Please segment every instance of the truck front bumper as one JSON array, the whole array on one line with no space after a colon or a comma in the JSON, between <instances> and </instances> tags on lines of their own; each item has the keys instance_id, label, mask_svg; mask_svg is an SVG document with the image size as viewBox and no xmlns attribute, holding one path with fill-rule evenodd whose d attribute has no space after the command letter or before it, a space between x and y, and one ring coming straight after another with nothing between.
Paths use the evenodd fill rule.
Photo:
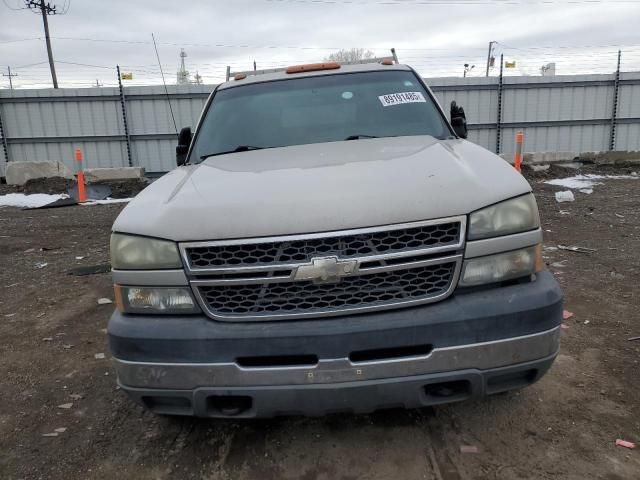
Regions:
<instances>
[{"instance_id":1,"label":"truck front bumper","mask_svg":"<svg viewBox=\"0 0 640 480\"><path fill-rule=\"evenodd\" d=\"M548 370L558 351L563 297L552 275L543 271L534 282L455 295L440 303L409 309L317 320L258 323L225 323L213 321L203 316L147 316L114 314L109 324L109 338L120 385L131 397L156 413L192 415L208 417L264 417L293 414L318 415L339 411L368 412L381 408L402 407L410 408L462 400L526 386L536 381Z\"/></svg>"}]
</instances>

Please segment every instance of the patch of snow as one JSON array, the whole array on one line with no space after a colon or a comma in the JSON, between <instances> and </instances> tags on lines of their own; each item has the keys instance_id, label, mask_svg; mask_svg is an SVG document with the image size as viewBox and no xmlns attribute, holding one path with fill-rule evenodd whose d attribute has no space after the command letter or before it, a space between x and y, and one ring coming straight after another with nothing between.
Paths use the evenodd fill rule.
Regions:
<instances>
[{"instance_id":1,"label":"patch of snow","mask_svg":"<svg viewBox=\"0 0 640 480\"><path fill-rule=\"evenodd\" d=\"M574 195L571 190L567 190L565 191L560 191L555 193L555 197L557 202L559 203L566 202L573 202L575 199Z\"/></svg>"},{"instance_id":2,"label":"patch of snow","mask_svg":"<svg viewBox=\"0 0 640 480\"><path fill-rule=\"evenodd\" d=\"M12 193L4 195L0 195L0 206L6 206L22 208L33 208L40 207L61 199L68 198L70 197L65 194L30 194L30 195L19 193Z\"/></svg>"},{"instance_id":3,"label":"patch of snow","mask_svg":"<svg viewBox=\"0 0 640 480\"><path fill-rule=\"evenodd\" d=\"M576 176L559 179L555 179L546 181L544 183L571 189L592 189L593 186L604 183L598 180L621 179L638 179L638 176L628 175L609 175L587 174L576 175Z\"/></svg>"},{"instance_id":4,"label":"patch of snow","mask_svg":"<svg viewBox=\"0 0 640 480\"><path fill-rule=\"evenodd\" d=\"M558 167L567 168L573 169L576 170L582 167L583 164L580 162L568 162L564 163L561 163L557 165Z\"/></svg>"},{"instance_id":5,"label":"patch of snow","mask_svg":"<svg viewBox=\"0 0 640 480\"><path fill-rule=\"evenodd\" d=\"M533 171L535 172L539 172L546 171L550 169L550 164L546 164L542 165L531 164L530 166Z\"/></svg>"},{"instance_id":6,"label":"patch of snow","mask_svg":"<svg viewBox=\"0 0 640 480\"><path fill-rule=\"evenodd\" d=\"M87 206L98 205L113 204L122 203L126 203L130 202L133 198L128 198L116 199L108 198L104 200L91 200L81 204Z\"/></svg>"}]
</instances>

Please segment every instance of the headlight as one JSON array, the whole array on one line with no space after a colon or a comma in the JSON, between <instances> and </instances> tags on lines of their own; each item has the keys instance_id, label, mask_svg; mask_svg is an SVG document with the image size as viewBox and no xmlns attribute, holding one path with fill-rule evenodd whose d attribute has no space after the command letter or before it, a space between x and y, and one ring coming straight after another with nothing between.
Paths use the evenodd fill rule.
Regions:
<instances>
[{"instance_id":1,"label":"headlight","mask_svg":"<svg viewBox=\"0 0 640 480\"><path fill-rule=\"evenodd\" d=\"M119 310L124 313L165 314L178 314L197 313L199 310L188 287L136 287L115 285L115 294L116 304Z\"/></svg>"},{"instance_id":2,"label":"headlight","mask_svg":"<svg viewBox=\"0 0 640 480\"><path fill-rule=\"evenodd\" d=\"M176 244L170 241L154 239L143 237L114 233L111 237L110 247L111 251L111 264L114 269L126 269L130 270L141 269L158 269L181 268L182 265Z\"/></svg>"},{"instance_id":3,"label":"headlight","mask_svg":"<svg viewBox=\"0 0 640 480\"><path fill-rule=\"evenodd\" d=\"M509 200L508 200L472 213L470 217L469 232L469 240L474 240L505 235L527 231L539 228L540 224L539 215L537 205L533 194L529 194Z\"/></svg>"},{"instance_id":4,"label":"headlight","mask_svg":"<svg viewBox=\"0 0 640 480\"><path fill-rule=\"evenodd\" d=\"M494 255L470 259L465 261L463 267L463 271L459 285L463 287L475 286L479 285L499 282L522 277L536 273L542 270L541 246L537 245L529 248Z\"/></svg>"}]
</instances>

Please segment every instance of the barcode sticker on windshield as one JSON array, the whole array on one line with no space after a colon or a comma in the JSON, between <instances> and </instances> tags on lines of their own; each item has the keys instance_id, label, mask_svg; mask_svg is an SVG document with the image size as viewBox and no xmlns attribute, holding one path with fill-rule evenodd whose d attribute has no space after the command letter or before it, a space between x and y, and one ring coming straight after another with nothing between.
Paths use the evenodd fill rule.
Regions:
<instances>
[{"instance_id":1,"label":"barcode sticker on windshield","mask_svg":"<svg viewBox=\"0 0 640 480\"><path fill-rule=\"evenodd\" d=\"M384 107L395 105L410 103L426 103L426 100L421 92L398 92L400 93L395 93L384 95L378 97Z\"/></svg>"}]
</instances>

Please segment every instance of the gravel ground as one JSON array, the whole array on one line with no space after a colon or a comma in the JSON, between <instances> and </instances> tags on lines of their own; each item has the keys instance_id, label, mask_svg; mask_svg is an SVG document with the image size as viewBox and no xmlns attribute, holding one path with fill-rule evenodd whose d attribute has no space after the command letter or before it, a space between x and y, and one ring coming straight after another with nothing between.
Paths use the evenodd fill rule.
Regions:
<instances>
[{"instance_id":1,"label":"gravel ground","mask_svg":"<svg viewBox=\"0 0 640 480\"><path fill-rule=\"evenodd\" d=\"M78 277L66 274L73 267L108 263L109 228L123 205L117 205L22 211L9 207L0 210L0 479L65 479L106 478L167 479L171 478L236 479L461 479L640 479L640 451L614 446L617 438L640 442L640 341L627 340L640 334L640 180L606 180L589 195L576 192L576 202L557 204L553 195L559 188L539 183L557 170L530 177L539 200L545 233L546 261L566 292L566 308L575 314L564 324L561 353L549 374L534 386L518 392L455 405L411 411L394 410L363 416L337 415L317 419L289 418L255 421L228 421L156 417L129 402L116 387L104 331L114 305L98 305L98 298L113 298L109 274ZM598 249L590 254L555 249L560 244ZM461 453L462 445L477 447L479 453Z\"/></svg>"}]
</instances>

